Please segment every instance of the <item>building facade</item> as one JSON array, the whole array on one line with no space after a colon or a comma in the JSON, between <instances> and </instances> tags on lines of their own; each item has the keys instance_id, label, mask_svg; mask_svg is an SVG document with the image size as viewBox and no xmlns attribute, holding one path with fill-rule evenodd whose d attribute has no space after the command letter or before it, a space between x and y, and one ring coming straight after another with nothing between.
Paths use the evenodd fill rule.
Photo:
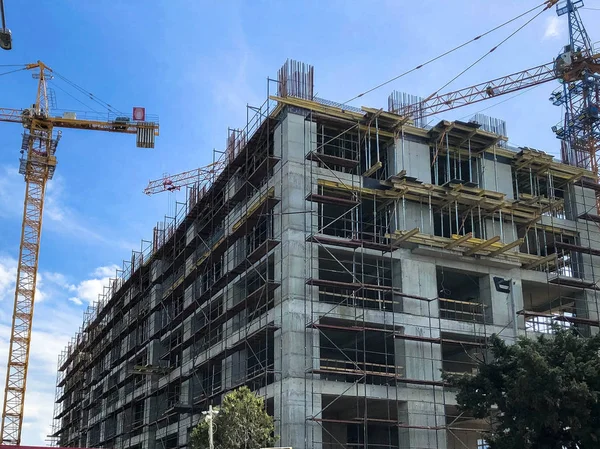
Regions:
<instances>
[{"instance_id":1,"label":"building facade","mask_svg":"<svg viewBox=\"0 0 600 449\"><path fill-rule=\"evenodd\" d=\"M482 117L470 122L441 121L432 127L380 109L347 107L313 97L312 68L288 62L272 83L278 90L261 107L249 108L249 120L244 130L230 130L219 175L188 190L186 204L154 229L152 242L144 242L106 288L98 303L86 313L82 327L59 359L54 435L59 446L153 449L187 448L190 431L210 404L217 405L226 392L245 384L265 398L268 411L275 419L278 445L305 448L481 449L486 423L458 413L453 391L443 384L440 372L472 372L486 355L486 339L494 332L510 342L520 335L548 332L551 323L572 327L587 335L598 331L598 301L595 274L599 270L600 238L594 175L585 169L564 165L539 150L507 146L503 123Z\"/></svg>"}]
</instances>

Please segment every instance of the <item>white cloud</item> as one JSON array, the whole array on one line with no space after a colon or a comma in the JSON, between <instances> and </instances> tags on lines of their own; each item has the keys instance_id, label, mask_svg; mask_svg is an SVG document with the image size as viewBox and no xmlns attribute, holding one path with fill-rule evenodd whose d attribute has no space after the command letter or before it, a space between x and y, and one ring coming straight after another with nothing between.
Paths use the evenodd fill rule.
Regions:
<instances>
[{"instance_id":1,"label":"white cloud","mask_svg":"<svg viewBox=\"0 0 600 449\"><path fill-rule=\"evenodd\" d=\"M564 22L557 16L554 15L547 18L546 21L545 29L544 33L543 40L556 39L562 36L564 32Z\"/></svg>"},{"instance_id":2,"label":"white cloud","mask_svg":"<svg viewBox=\"0 0 600 449\"><path fill-rule=\"evenodd\" d=\"M115 277L115 272L119 267L114 265L99 267L92 272L92 278L84 280L75 285L69 286L69 291L75 293L67 299L78 305L85 303L91 304L98 300L98 296L102 293L105 286L108 286L110 279Z\"/></svg>"},{"instance_id":3,"label":"white cloud","mask_svg":"<svg viewBox=\"0 0 600 449\"><path fill-rule=\"evenodd\" d=\"M65 346L81 322L81 310L73 308L69 309L57 304L53 304L48 301L38 305L35 313L32 336L27 385L27 392L25 398L23 433L23 444L43 445L50 432L54 409L55 387L57 359L59 353ZM5 303L0 303L4 316L0 328L0 354L2 354L2 363L0 363L0 379L4 380L6 375L5 358L8 354L10 333L10 325L8 309L12 309L12 305ZM0 394L3 398L3 392L0 387Z\"/></svg>"},{"instance_id":4,"label":"white cloud","mask_svg":"<svg viewBox=\"0 0 600 449\"><path fill-rule=\"evenodd\" d=\"M43 445L51 431L54 408L57 357L81 325L82 321L81 308L72 306L66 299L71 295L83 304L97 299L97 296L108 283L109 278L115 276L116 264L96 268L90 274L90 278L77 282L72 282L64 274L56 272L41 272L39 276L48 300L37 305L34 317L28 378L28 387L25 402L23 432L23 444ZM0 256L0 354L5 358L8 353L12 307L12 298L16 273L16 259ZM6 373L5 364L0 362L0 379L4 380ZM43 298L44 294L38 292L38 296ZM1 301L7 298L11 301ZM0 397L4 393L0 390Z\"/></svg>"},{"instance_id":5,"label":"white cloud","mask_svg":"<svg viewBox=\"0 0 600 449\"><path fill-rule=\"evenodd\" d=\"M115 277L116 273L116 271L122 268L115 264L111 264L113 265L106 266L102 266L97 268L93 271L93 275L95 276L108 277Z\"/></svg>"}]
</instances>

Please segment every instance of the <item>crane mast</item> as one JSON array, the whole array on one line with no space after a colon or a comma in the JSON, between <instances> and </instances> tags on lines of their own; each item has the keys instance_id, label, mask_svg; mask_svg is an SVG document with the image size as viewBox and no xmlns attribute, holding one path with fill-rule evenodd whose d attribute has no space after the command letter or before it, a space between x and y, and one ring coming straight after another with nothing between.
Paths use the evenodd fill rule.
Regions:
<instances>
[{"instance_id":1,"label":"crane mast","mask_svg":"<svg viewBox=\"0 0 600 449\"><path fill-rule=\"evenodd\" d=\"M584 6L583 0L565 0L557 5L557 16L568 15L569 43L563 50L556 60L556 71L562 86L553 92L550 99L555 106L565 107L563 126L556 126L552 128L556 135L561 141L561 154L563 162L591 170L594 174L598 175L600 124L600 118L598 106L600 98L600 75L598 69L600 62L598 55L594 55L594 50L578 11L580 7ZM571 81L564 78L560 73L563 66L575 63L584 59L591 59L594 63L580 74L577 80Z\"/></svg>"},{"instance_id":2,"label":"crane mast","mask_svg":"<svg viewBox=\"0 0 600 449\"><path fill-rule=\"evenodd\" d=\"M23 155L20 161L20 173L24 175L26 185L19 257L18 263L8 363L4 396L4 405L1 428L2 444L11 444L16 445L20 443L30 346L32 324L44 202L47 181L52 178L56 164L55 153L60 134L53 136L53 125L34 118L49 114L46 79L51 71L42 63L28 65L29 69L39 69L39 77L36 102L33 108L35 116L23 123L27 128L23 141Z\"/></svg>"}]
</instances>

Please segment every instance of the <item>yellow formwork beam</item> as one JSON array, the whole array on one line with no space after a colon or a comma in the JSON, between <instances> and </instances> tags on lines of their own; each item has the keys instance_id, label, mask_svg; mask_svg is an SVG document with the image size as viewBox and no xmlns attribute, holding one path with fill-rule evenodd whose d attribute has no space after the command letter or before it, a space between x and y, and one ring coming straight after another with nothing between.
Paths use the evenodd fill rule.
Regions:
<instances>
[{"instance_id":1,"label":"yellow formwork beam","mask_svg":"<svg viewBox=\"0 0 600 449\"><path fill-rule=\"evenodd\" d=\"M483 212L500 211L504 214L513 215L517 221L526 223L530 221L532 216L537 216L548 208L559 207L559 201L552 206L546 204L539 204L538 207L505 201L504 194L480 189L469 192L465 186L456 197L456 190L450 190L444 187L427 184L421 184L407 180L386 182L385 184L391 187L390 191L360 187L328 180L319 179L317 184L335 190L358 192L367 196L379 198L404 198L411 201L420 202L425 200L433 206L437 207L456 201L461 205L470 206L480 206Z\"/></svg>"},{"instance_id":2,"label":"yellow formwork beam","mask_svg":"<svg viewBox=\"0 0 600 449\"><path fill-rule=\"evenodd\" d=\"M371 175L381 168L382 168L383 165L381 161L378 161L361 175L364 177L367 177Z\"/></svg>"},{"instance_id":3,"label":"yellow formwork beam","mask_svg":"<svg viewBox=\"0 0 600 449\"><path fill-rule=\"evenodd\" d=\"M488 254L489 257L495 257L511 249L521 245L524 241L524 239L522 238L507 244L506 244L500 248L497 249L493 251Z\"/></svg>"},{"instance_id":4,"label":"yellow formwork beam","mask_svg":"<svg viewBox=\"0 0 600 449\"><path fill-rule=\"evenodd\" d=\"M463 236L453 235L452 238L456 240L454 240L447 244L444 248L445 249L449 250L454 248L466 242L472 238L472 234L470 231L469 233Z\"/></svg>"},{"instance_id":5,"label":"yellow formwork beam","mask_svg":"<svg viewBox=\"0 0 600 449\"><path fill-rule=\"evenodd\" d=\"M523 268L527 269L532 269L549 262L553 261L558 256L555 254L551 254L547 256L540 258L539 259L535 261L530 263Z\"/></svg>"},{"instance_id":6,"label":"yellow formwork beam","mask_svg":"<svg viewBox=\"0 0 600 449\"><path fill-rule=\"evenodd\" d=\"M464 253L465 256L469 256L474 255L474 254L487 248L500 240L500 236L495 236L480 243L474 247L470 249Z\"/></svg>"},{"instance_id":7,"label":"yellow formwork beam","mask_svg":"<svg viewBox=\"0 0 600 449\"><path fill-rule=\"evenodd\" d=\"M398 244L408 240L420 232L420 228L415 228L409 231L399 233L394 236L392 236L392 239L394 244Z\"/></svg>"}]
</instances>

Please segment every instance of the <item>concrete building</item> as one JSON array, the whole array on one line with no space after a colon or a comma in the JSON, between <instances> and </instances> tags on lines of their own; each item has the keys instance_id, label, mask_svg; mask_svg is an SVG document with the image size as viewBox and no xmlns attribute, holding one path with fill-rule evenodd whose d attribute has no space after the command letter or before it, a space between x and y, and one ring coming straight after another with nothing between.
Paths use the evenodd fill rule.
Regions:
<instances>
[{"instance_id":1,"label":"concrete building","mask_svg":"<svg viewBox=\"0 0 600 449\"><path fill-rule=\"evenodd\" d=\"M187 448L190 430L210 404L218 405L224 393L245 384L265 398L269 413L275 417L278 445L305 448L481 449L486 423L458 414L453 391L443 384L440 371L472 372L486 352L486 340L493 332L512 342L519 335L547 332L552 321L590 335L598 330L598 300L595 273L599 272L600 243L594 174L583 169L562 164L541 151L507 146L503 122L479 116L472 122L442 121L431 126L379 109L347 107L313 97L313 68L288 62L279 73L276 95L250 111L246 129L230 131L218 176L190 190L176 215L155 227L152 242L144 242L106 289L99 302L86 313L81 330L59 358L55 436L59 446L153 449Z\"/></svg>"}]
</instances>

